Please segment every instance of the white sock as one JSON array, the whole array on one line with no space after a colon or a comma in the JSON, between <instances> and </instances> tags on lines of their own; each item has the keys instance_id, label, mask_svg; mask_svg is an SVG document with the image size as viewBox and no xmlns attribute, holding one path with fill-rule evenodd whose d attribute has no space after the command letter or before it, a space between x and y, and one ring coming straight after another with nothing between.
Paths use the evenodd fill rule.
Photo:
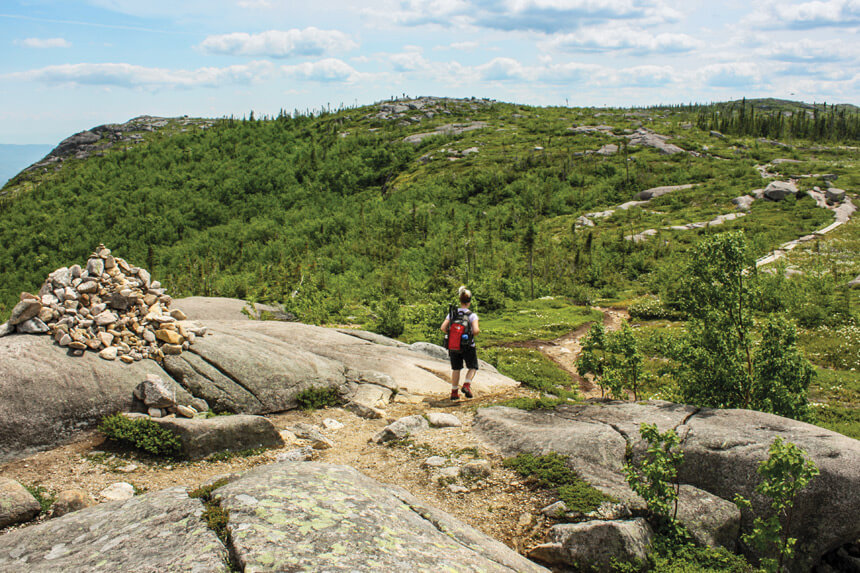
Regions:
<instances>
[{"instance_id":1,"label":"white sock","mask_svg":"<svg viewBox=\"0 0 860 573\"><path fill-rule=\"evenodd\" d=\"M471 383L471 379L466 378L465 381L464 385L470 385Z\"/></svg>"}]
</instances>

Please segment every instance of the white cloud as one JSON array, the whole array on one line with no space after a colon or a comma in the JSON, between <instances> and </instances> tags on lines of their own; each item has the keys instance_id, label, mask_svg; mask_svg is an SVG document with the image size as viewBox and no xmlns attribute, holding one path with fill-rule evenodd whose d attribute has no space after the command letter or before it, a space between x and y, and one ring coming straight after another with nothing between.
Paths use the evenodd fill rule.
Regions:
<instances>
[{"instance_id":1,"label":"white cloud","mask_svg":"<svg viewBox=\"0 0 860 573\"><path fill-rule=\"evenodd\" d=\"M816 1L794 4L788 4L771 0L749 17L751 23L768 28L808 29L828 27L860 27L860 0L838 0Z\"/></svg>"},{"instance_id":2,"label":"white cloud","mask_svg":"<svg viewBox=\"0 0 860 573\"><path fill-rule=\"evenodd\" d=\"M345 34L335 30L323 30L313 27L304 29L272 30L257 34L237 33L209 36L199 46L200 50L208 54L243 56L261 56L277 58L285 58L299 56L318 56L328 53L347 51L357 48L358 44Z\"/></svg>"},{"instance_id":3,"label":"white cloud","mask_svg":"<svg viewBox=\"0 0 860 573\"><path fill-rule=\"evenodd\" d=\"M813 41L807 38L790 42L776 42L759 50L759 54L767 58L779 61L801 63L825 63L841 61L857 60L860 56L857 49L853 49L840 41Z\"/></svg>"},{"instance_id":4,"label":"white cloud","mask_svg":"<svg viewBox=\"0 0 860 573\"><path fill-rule=\"evenodd\" d=\"M478 48L480 44L476 41L463 41L461 42L456 42L452 43L449 47L454 50L463 51L469 51L474 50Z\"/></svg>"},{"instance_id":5,"label":"white cloud","mask_svg":"<svg viewBox=\"0 0 860 573\"><path fill-rule=\"evenodd\" d=\"M28 38L21 40L16 40L15 44L23 47L43 49L46 48L66 48L71 47L71 43L63 38Z\"/></svg>"},{"instance_id":6,"label":"white cloud","mask_svg":"<svg viewBox=\"0 0 860 573\"><path fill-rule=\"evenodd\" d=\"M358 80L362 75L346 63L338 59L329 58L314 62L307 62L295 65L285 65L280 68L287 76L299 79L326 83L333 82L352 82Z\"/></svg>"},{"instance_id":7,"label":"white cloud","mask_svg":"<svg viewBox=\"0 0 860 573\"><path fill-rule=\"evenodd\" d=\"M697 74L699 78L704 84L714 87L744 87L753 86L762 82L762 73L760 68L757 64L750 62L729 62L709 65L699 70Z\"/></svg>"},{"instance_id":8,"label":"white cloud","mask_svg":"<svg viewBox=\"0 0 860 573\"><path fill-rule=\"evenodd\" d=\"M643 55L655 53L681 53L691 51L701 46L702 42L686 34L668 33L652 34L642 29L638 29L625 25L621 26L609 25L610 26L589 27L575 33L565 34L556 36L540 45L545 49L550 49L574 52L597 52L626 51L634 55Z\"/></svg>"},{"instance_id":9,"label":"white cloud","mask_svg":"<svg viewBox=\"0 0 860 573\"><path fill-rule=\"evenodd\" d=\"M28 71L9 74L5 77L26 81L35 81L52 85L71 85L114 86L134 88L179 88L212 87L227 84L247 84L264 78L271 74L273 67L269 62L256 61L245 65L236 65L223 68L206 67L193 70L176 70L146 67L123 63L88 63L56 65Z\"/></svg>"},{"instance_id":10,"label":"white cloud","mask_svg":"<svg viewBox=\"0 0 860 573\"><path fill-rule=\"evenodd\" d=\"M408 26L435 24L448 28L469 25L504 31L526 30L550 33L579 29L584 25L599 22L636 19L645 25L679 20L681 13L670 7L662 0L407 0L399 5L399 10L366 10L371 14Z\"/></svg>"},{"instance_id":11,"label":"white cloud","mask_svg":"<svg viewBox=\"0 0 860 573\"><path fill-rule=\"evenodd\" d=\"M498 57L484 64L475 67L475 70L482 79L489 81L522 80L527 80L534 76L535 70L522 65L520 62L512 58L502 57Z\"/></svg>"}]
</instances>

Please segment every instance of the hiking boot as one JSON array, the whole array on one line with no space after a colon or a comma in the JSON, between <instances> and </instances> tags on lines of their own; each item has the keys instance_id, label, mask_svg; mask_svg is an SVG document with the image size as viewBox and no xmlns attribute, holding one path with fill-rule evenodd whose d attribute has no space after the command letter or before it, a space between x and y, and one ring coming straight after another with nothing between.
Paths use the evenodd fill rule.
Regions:
<instances>
[{"instance_id":1,"label":"hiking boot","mask_svg":"<svg viewBox=\"0 0 860 573\"><path fill-rule=\"evenodd\" d=\"M471 391L470 385L471 384L467 383L462 386L463 395L464 394L466 398L473 398L473 395Z\"/></svg>"},{"instance_id":2,"label":"hiking boot","mask_svg":"<svg viewBox=\"0 0 860 573\"><path fill-rule=\"evenodd\" d=\"M452 401L457 400L459 400L459 395L458 390L455 389L451 391L451 398L450 398Z\"/></svg>"}]
</instances>

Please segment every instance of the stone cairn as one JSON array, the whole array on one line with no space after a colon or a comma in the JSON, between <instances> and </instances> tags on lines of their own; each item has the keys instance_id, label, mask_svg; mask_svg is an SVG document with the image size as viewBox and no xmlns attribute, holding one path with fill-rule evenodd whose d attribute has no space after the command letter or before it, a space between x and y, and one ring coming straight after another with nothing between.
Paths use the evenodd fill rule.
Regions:
<instances>
[{"instance_id":1,"label":"stone cairn","mask_svg":"<svg viewBox=\"0 0 860 573\"><path fill-rule=\"evenodd\" d=\"M152 281L149 272L112 255L110 250L101 244L88 260L84 270L78 265L58 269L50 274L37 295L22 292L20 301L13 309L9 321L0 326L0 336L14 332L30 334L49 333L60 346L69 348L73 355L82 355L85 350L97 351L104 360L119 360L128 363L147 358L161 360L166 355L178 355L192 344L196 337L206 334L206 328L190 322L180 309L168 309L172 299L158 281Z\"/></svg>"}]
</instances>

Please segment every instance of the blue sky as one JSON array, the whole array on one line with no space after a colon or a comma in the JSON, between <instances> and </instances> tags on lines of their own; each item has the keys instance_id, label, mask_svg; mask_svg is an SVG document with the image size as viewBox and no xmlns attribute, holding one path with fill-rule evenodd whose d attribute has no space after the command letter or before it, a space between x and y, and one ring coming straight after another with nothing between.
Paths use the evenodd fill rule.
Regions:
<instances>
[{"instance_id":1,"label":"blue sky","mask_svg":"<svg viewBox=\"0 0 860 573\"><path fill-rule=\"evenodd\" d=\"M73 133L102 123L121 122L138 115L222 117L226 115L271 114L287 110L370 103L398 95L476 96L537 105L643 105L770 96L801 100L860 104L860 0L773 1L625 0L440 0L298 2L278 0L3 0L0 5L0 143L54 143Z\"/></svg>"}]
</instances>

